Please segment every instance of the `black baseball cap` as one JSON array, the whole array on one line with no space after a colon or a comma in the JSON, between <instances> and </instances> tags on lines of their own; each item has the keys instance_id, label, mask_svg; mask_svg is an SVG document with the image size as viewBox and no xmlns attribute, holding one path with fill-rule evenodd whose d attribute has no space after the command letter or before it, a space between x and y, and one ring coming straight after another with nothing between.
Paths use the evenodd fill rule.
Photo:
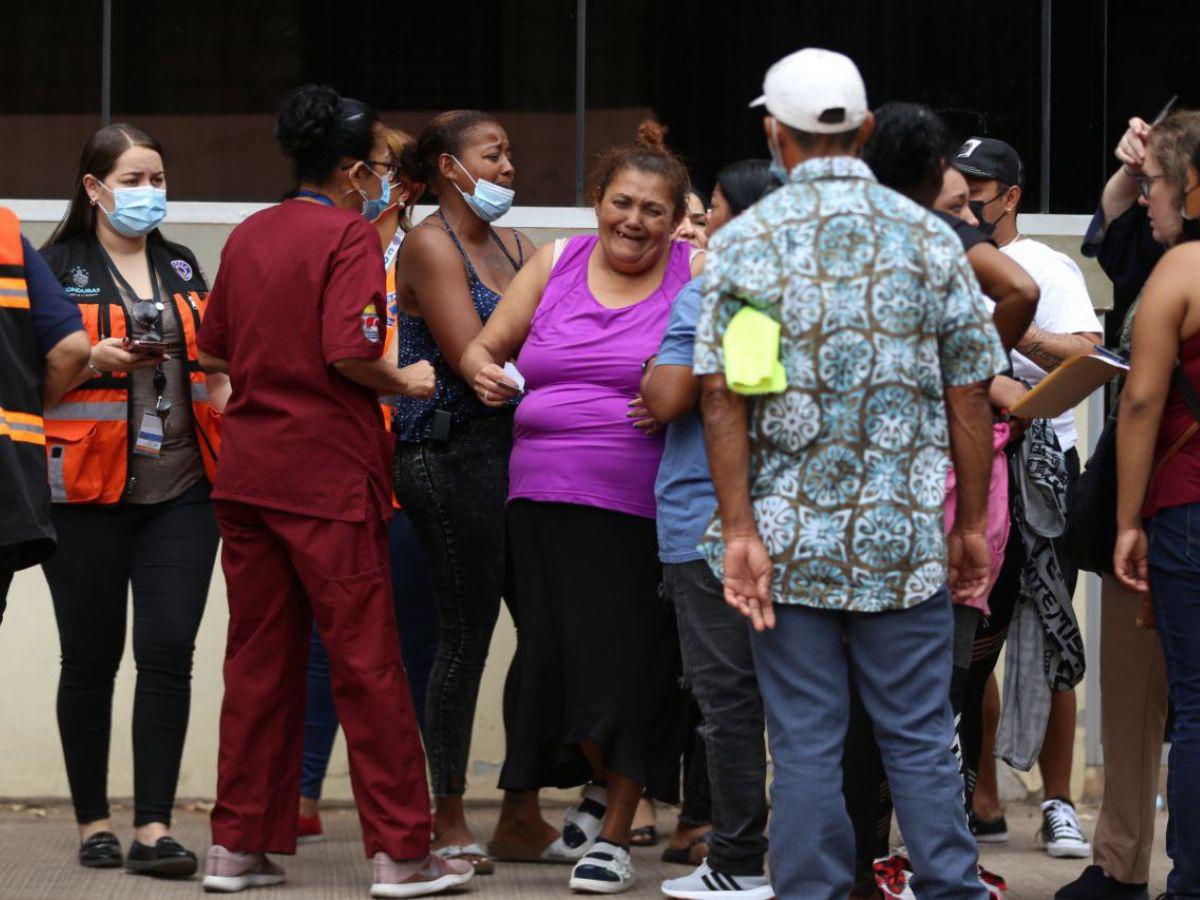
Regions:
<instances>
[{"instance_id":1,"label":"black baseball cap","mask_svg":"<svg viewBox=\"0 0 1200 900\"><path fill-rule=\"evenodd\" d=\"M951 164L963 174L977 178L994 179L1008 186L1024 184L1024 168L1020 157L1012 146L1002 140L991 138L972 137L964 142L951 160Z\"/></svg>"}]
</instances>

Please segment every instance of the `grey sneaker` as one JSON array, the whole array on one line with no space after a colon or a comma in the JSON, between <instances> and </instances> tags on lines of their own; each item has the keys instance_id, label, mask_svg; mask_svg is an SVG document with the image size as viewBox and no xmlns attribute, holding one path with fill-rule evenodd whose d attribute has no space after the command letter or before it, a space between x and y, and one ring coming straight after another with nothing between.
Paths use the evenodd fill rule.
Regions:
<instances>
[{"instance_id":1,"label":"grey sneaker","mask_svg":"<svg viewBox=\"0 0 1200 900\"><path fill-rule=\"evenodd\" d=\"M285 871L261 853L242 853L229 850L219 845L212 845L206 857L205 876L201 885L206 892L237 892L250 888L276 885L285 882Z\"/></svg>"},{"instance_id":2,"label":"grey sneaker","mask_svg":"<svg viewBox=\"0 0 1200 900\"><path fill-rule=\"evenodd\" d=\"M730 876L712 870L706 860L693 872L686 876L665 881L661 888L663 896L679 900L772 900L775 895L766 876Z\"/></svg>"}]
</instances>

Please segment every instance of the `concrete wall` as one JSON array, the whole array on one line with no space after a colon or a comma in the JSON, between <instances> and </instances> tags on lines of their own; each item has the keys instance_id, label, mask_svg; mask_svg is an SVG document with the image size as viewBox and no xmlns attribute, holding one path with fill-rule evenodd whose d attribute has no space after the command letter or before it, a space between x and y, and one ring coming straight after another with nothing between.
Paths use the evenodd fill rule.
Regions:
<instances>
[{"instance_id":1,"label":"concrete wall","mask_svg":"<svg viewBox=\"0 0 1200 900\"><path fill-rule=\"evenodd\" d=\"M55 718L55 696L58 668L58 640L49 594L39 568L17 574L0 634L0 760L0 798L67 797L68 791ZM217 565L195 653L192 713L178 790L179 798L211 798L214 792L219 710L222 693L221 669L227 616L224 580ZM514 646L514 629L506 613L502 611L484 677L470 757L468 798L485 799L499 796L494 786L503 755L503 732L500 713L502 683ZM110 764L110 795L115 798L132 796L130 730L134 671L129 639L117 683ZM170 237L193 248L210 277L215 273L219 250L231 225L186 224L169 227ZM1078 236L1043 236L1039 237L1075 257L1084 268L1096 306L1107 306L1108 285L1093 262L1078 258ZM326 784L325 796L336 801L351 798L344 744L339 736ZM539 244L566 232L561 228L525 228L526 234ZM1083 732L1080 728L1074 789L1079 794L1084 778ZM50 232L50 223L28 222L25 233L36 245ZM1086 618L1081 587L1076 607L1086 634ZM1088 698L1081 693L1079 722L1083 723ZM1080 435L1087 435L1087 421L1080 410ZM1037 787L1037 775L1024 779L1025 786ZM1093 664L1098 662L1097 648L1090 648Z\"/></svg>"}]
</instances>

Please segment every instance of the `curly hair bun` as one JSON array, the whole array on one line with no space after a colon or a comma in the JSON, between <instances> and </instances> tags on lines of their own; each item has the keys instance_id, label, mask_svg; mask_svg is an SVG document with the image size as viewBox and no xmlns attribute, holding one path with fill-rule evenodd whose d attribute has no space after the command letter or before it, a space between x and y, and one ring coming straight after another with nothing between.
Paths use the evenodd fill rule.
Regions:
<instances>
[{"instance_id":1,"label":"curly hair bun","mask_svg":"<svg viewBox=\"0 0 1200 900\"><path fill-rule=\"evenodd\" d=\"M668 129L659 123L651 119L646 119L639 124L635 142L639 148L652 152L665 154L669 152L665 140Z\"/></svg>"},{"instance_id":2,"label":"curly hair bun","mask_svg":"<svg viewBox=\"0 0 1200 900\"><path fill-rule=\"evenodd\" d=\"M290 158L303 157L314 151L324 151L334 143L342 98L331 87L309 84L296 89L285 100L280 109L275 136L283 152Z\"/></svg>"}]
</instances>

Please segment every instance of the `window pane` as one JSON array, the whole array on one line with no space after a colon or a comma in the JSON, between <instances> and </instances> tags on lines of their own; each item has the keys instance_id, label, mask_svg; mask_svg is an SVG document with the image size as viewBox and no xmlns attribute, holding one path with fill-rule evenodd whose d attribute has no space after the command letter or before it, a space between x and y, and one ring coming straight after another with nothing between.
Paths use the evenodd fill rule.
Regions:
<instances>
[{"instance_id":1,"label":"window pane","mask_svg":"<svg viewBox=\"0 0 1200 900\"><path fill-rule=\"evenodd\" d=\"M508 131L516 156L518 201L525 205L570 203L574 193L574 0L500 0L483 8L467 0L415 4L362 0L353 4L284 0L210 0L204 3L162 3L157 0L124 0L115 7L113 93L114 119L132 120L159 138L168 152L172 198L188 200L273 200L291 186L288 168L271 135L279 102L293 87L309 81L329 84L341 93L370 103L387 122L416 135L431 117L444 109L468 107L494 112Z\"/></svg>"},{"instance_id":2,"label":"window pane","mask_svg":"<svg viewBox=\"0 0 1200 900\"><path fill-rule=\"evenodd\" d=\"M849 54L861 68L872 107L892 99L925 102L941 112L960 138L976 133L1003 138L1017 147L1031 175L1025 207L1037 209L1039 164L1040 1L1024 0L995 7L971 6L969 16L952 0L909 0L882 4L873 0L843 0L835 4L786 0L760 0L750 10L726 4L650 4L635 0L606 0L589 4L587 145L590 156L607 145L632 140L638 120L650 114L669 127L668 142L687 159L698 186L708 190L718 169L742 158L767 156L759 112L746 107L761 91L763 75L773 61L803 46L827 47Z\"/></svg>"},{"instance_id":3,"label":"window pane","mask_svg":"<svg viewBox=\"0 0 1200 900\"><path fill-rule=\"evenodd\" d=\"M61 198L70 194L82 144L100 124L100 100L102 8L99 2L72 4L69 28L64 26L62 4L28 2L4 5L4 25L0 30L0 126L5 137L0 143L0 196L14 198Z\"/></svg>"}]
</instances>

